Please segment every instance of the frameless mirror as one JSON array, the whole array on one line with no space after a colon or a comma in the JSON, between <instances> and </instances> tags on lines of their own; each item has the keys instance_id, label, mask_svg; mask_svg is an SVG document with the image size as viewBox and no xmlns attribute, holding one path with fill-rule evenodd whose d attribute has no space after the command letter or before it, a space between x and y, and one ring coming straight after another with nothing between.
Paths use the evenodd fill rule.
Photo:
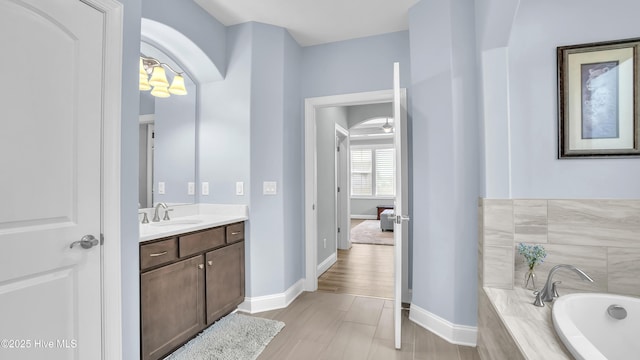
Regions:
<instances>
[{"instance_id":1,"label":"frameless mirror","mask_svg":"<svg viewBox=\"0 0 640 360\"><path fill-rule=\"evenodd\" d=\"M148 208L162 201L169 205L190 204L196 202L195 192L196 156L196 87L191 78L183 73L187 95L172 95L166 98L160 98L152 96L149 91L140 91L139 174L139 208ZM149 44L141 42L141 53L157 59L161 62L166 63L179 72L183 71L168 55ZM168 74L169 82L172 78L172 74Z\"/></svg>"}]
</instances>

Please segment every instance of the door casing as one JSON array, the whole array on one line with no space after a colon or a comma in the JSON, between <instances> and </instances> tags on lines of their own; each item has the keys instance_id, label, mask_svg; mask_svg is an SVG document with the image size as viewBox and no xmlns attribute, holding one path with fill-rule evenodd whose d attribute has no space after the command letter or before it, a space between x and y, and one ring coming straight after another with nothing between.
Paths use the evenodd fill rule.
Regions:
<instances>
[{"instance_id":1,"label":"door casing","mask_svg":"<svg viewBox=\"0 0 640 360\"><path fill-rule=\"evenodd\" d=\"M317 277L317 210L316 206L318 197L317 190L317 157L316 134L316 110L325 107L360 105L393 102L393 89L377 91L345 94L310 98L305 98L305 213L305 268L304 291L316 291L318 286ZM408 287L408 261L409 257L408 250L408 231L404 231L403 236L403 281L402 302L411 303L411 293ZM406 108L407 103L406 88L400 88L403 115L406 119ZM403 178L405 184L404 188L408 190L408 168L405 164ZM404 203L408 205L408 191L404 191ZM403 142L406 146L408 140L404 137ZM407 165L407 158L402 161Z\"/></svg>"}]
</instances>

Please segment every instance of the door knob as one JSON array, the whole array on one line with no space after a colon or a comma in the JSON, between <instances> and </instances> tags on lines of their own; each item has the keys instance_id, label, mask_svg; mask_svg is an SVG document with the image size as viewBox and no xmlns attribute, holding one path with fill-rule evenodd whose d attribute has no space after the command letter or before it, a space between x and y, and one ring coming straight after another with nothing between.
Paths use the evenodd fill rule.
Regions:
<instances>
[{"instance_id":1,"label":"door knob","mask_svg":"<svg viewBox=\"0 0 640 360\"><path fill-rule=\"evenodd\" d=\"M73 248L74 246L79 244L83 249L89 249L99 244L99 240L97 239L92 235L85 235L78 241L76 241L70 244L70 248Z\"/></svg>"},{"instance_id":2,"label":"door knob","mask_svg":"<svg viewBox=\"0 0 640 360\"><path fill-rule=\"evenodd\" d=\"M398 224L402 224L403 221L410 221L410 220L409 216L401 215L396 215L395 223Z\"/></svg>"}]
</instances>

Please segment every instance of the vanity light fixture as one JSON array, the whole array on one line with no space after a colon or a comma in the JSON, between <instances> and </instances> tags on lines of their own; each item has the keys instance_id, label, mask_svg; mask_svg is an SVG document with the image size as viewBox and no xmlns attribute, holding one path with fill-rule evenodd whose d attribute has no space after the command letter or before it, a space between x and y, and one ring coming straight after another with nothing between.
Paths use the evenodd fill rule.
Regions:
<instances>
[{"instance_id":1,"label":"vanity light fixture","mask_svg":"<svg viewBox=\"0 0 640 360\"><path fill-rule=\"evenodd\" d=\"M176 71L167 64L160 61L154 58L144 56L140 56L139 75L139 89L142 91L146 91L151 90L151 94L154 96L164 98L169 97L171 94L176 95L186 95L187 93L184 82L183 73ZM174 76L170 86L166 76L165 68L172 72Z\"/></svg>"},{"instance_id":2,"label":"vanity light fixture","mask_svg":"<svg viewBox=\"0 0 640 360\"><path fill-rule=\"evenodd\" d=\"M390 124L389 123L389 118L386 118L386 120L385 124L382 125L382 128L385 133L389 133L392 132L393 128L394 127Z\"/></svg>"}]
</instances>

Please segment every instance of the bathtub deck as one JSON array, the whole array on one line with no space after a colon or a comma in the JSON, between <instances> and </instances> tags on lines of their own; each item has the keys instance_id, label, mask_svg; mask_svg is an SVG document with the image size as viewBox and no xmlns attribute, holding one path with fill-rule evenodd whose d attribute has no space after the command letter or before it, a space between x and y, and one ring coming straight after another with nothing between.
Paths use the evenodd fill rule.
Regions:
<instances>
[{"instance_id":1,"label":"bathtub deck","mask_svg":"<svg viewBox=\"0 0 640 360\"><path fill-rule=\"evenodd\" d=\"M526 359L565 360L570 360L574 359L556 334L553 324L551 314L552 304L547 303L546 307L537 307L532 304L535 298L531 291L517 287L511 290L484 287L483 289L506 328L523 355Z\"/></svg>"}]
</instances>

